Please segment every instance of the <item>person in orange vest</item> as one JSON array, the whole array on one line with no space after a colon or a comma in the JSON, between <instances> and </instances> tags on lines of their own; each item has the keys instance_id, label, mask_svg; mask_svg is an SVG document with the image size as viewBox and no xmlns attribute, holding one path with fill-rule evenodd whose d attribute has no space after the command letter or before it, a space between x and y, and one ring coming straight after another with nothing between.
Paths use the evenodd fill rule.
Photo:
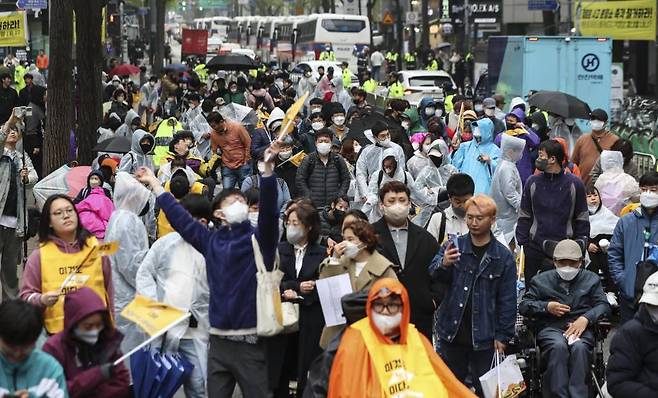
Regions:
<instances>
[{"instance_id":1,"label":"person in orange vest","mask_svg":"<svg viewBox=\"0 0 658 398\"><path fill-rule=\"evenodd\" d=\"M40 50L38 55L36 59L36 65L39 71L44 77L45 78L47 78L47 70L49 66L49 57L46 55L44 49Z\"/></svg>"}]
</instances>

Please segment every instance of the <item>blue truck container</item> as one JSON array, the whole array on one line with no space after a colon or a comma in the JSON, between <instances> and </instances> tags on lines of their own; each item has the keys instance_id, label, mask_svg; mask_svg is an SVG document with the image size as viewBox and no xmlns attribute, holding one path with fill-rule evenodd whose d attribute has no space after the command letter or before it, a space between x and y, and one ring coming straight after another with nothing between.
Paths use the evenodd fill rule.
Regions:
<instances>
[{"instance_id":1,"label":"blue truck container","mask_svg":"<svg viewBox=\"0 0 658 398\"><path fill-rule=\"evenodd\" d=\"M526 97L530 90L547 90L564 92L575 96L588 103L591 109L602 108L610 114L611 94L612 40L608 38L585 37L513 36L495 36L488 39L488 83L490 91L504 95L508 103L515 96Z\"/></svg>"}]
</instances>

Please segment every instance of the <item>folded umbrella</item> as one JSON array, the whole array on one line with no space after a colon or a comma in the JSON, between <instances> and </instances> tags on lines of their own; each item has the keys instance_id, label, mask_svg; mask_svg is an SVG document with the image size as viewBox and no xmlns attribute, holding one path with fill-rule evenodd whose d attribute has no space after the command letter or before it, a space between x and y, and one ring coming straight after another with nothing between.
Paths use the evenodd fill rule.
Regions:
<instances>
[{"instance_id":1,"label":"folded umbrella","mask_svg":"<svg viewBox=\"0 0 658 398\"><path fill-rule=\"evenodd\" d=\"M130 357L130 365L131 373L133 376L133 389L135 397L140 397L143 390L150 390L150 386L145 386L146 383L152 383L153 378L142 377L146 374L147 364L150 358L150 351L148 347L144 347Z\"/></svg>"},{"instance_id":2,"label":"folded umbrella","mask_svg":"<svg viewBox=\"0 0 658 398\"><path fill-rule=\"evenodd\" d=\"M256 69L260 67L259 63L246 55L242 54L228 53L227 54L219 55L214 57L206 64L206 68L211 71L222 70L245 70Z\"/></svg>"},{"instance_id":3,"label":"folded umbrella","mask_svg":"<svg viewBox=\"0 0 658 398\"><path fill-rule=\"evenodd\" d=\"M126 64L124 63L113 68L109 73L110 76L119 75L119 76L123 76L135 74L139 74L140 72L140 68L134 65L130 64Z\"/></svg>"},{"instance_id":4,"label":"folded umbrella","mask_svg":"<svg viewBox=\"0 0 658 398\"><path fill-rule=\"evenodd\" d=\"M574 96L558 91L540 91L530 96L528 101L529 105L534 106L544 111L556 114L565 118L571 118L590 119L591 110L588 104Z\"/></svg>"},{"instance_id":5,"label":"folded umbrella","mask_svg":"<svg viewBox=\"0 0 658 398\"><path fill-rule=\"evenodd\" d=\"M128 153L131 149L131 141L129 138L122 136L117 136L110 138L106 139L97 144L92 150L98 152L119 153Z\"/></svg>"},{"instance_id":6,"label":"folded umbrella","mask_svg":"<svg viewBox=\"0 0 658 398\"><path fill-rule=\"evenodd\" d=\"M162 380L159 388L157 397L162 398L170 398L174 396L186 379L191 373L194 366L186 359L182 356L175 354L166 353L162 355L162 362L166 365L162 368L167 368L167 371L162 373Z\"/></svg>"}]
</instances>

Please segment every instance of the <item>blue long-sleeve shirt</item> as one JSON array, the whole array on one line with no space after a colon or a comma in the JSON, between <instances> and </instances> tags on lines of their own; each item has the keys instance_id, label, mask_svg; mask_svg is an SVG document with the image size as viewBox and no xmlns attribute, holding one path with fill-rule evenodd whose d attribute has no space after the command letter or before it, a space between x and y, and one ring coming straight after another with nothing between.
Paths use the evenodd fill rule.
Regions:
<instances>
[{"instance_id":1,"label":"blue long-sleeve shirt","mask_svg":"<svg viewBox=\"0 0 658 398\"><path fill-rule=\"evenodd\" d=\"M209 316L211 326L222 331L254 329L255 335L256 319L256 268L251 237L254 233L261 249L266 269L272 269L279 237L278 224L279 210L277 206L277 184L275 176L261 177L259 184L260 188L260 200L258 225L255 229L248 220L229 226L221 226L218 230L210 231L203 225L195 220L174 198L170 193L161 194L157 199L158 206L163 210L174 229L190 244L205 257L210 291Z\"/></svg>"}]
</instances>

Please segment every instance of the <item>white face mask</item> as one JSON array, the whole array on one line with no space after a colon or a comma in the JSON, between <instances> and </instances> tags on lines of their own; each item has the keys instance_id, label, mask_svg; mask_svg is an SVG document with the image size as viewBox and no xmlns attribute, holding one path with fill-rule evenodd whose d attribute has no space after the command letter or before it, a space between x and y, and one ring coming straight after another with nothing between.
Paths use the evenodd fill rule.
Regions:
<instances>
[{"instance_id":1,"label":"white face mask","mask_svg":"<svg viewBox=\"0 0 658 398\"><path fill-rule=\"evenodd\" d=\"M230 224L238 224L244 222L248 217L248 213L249 207L244 203L238 200L235 201L235 202L228 206L222 209L226 222Z\"/></svg>"},{"instance_id":2,"label":"white face mask","mask_svg":"<svg viewBox=\"0 0 658 398\"><path fill-rule=\"evenodd\" d=\"M413 149L415 150L413 151L417 151L420 147L420 144L418 142L414 142L411 144Z\"/></svg>"},{"instance_id":3,"label":"white face mask","mask_svg":"<svg viewBox=\"0 0 658 398\"><path fill-rule=\"evenodd\" d=\"M324 122L313 122L311 125L312 129L316 131L320 130L321 129L325 126Z\"/></svg>"},{"instance_id":4,"label":"white face mask","mask_svg":"<svg viewBox=\"0 0 658 398\"><path fill-rule=\"evenodd\" d=\"M495 109L488 108L484 110L485 115L491 117L495 115Z\"/></svg>"},{"instance_id":5,"label":"white face mask","mask_svg":"<svg viewBox=\"0 0 658 398\"><path fill-rule=\"evenodd\" d=\"M358 154L360 152L361 148L361 146L355 143L353 146L354 152L356 154Z\"/></svg>"},{"instance_id":6,"label":"white face mask","mask_svg":"<svg viewBox=\"0 0 658 398\"><path fill-rule=\"evenodd\" d=\"M333 123L337 126L343 126L345 122L345 117L343 116L336 116L332 118Z\"/></svg>"},{"instance_id":7,"label":"white face mask","mask_svg":"<svg viewBox=\"0 0 658 398\"><path fill-rule=\"evenodd\" d=\"M384 147L390 147L391 140L389 139L391 138L387 138L387 139L380 141L379 142L380 145Z\"/></svg>"},{"instance_id":8,"label":"white face mask","mask_svg":"<svg viewBox=\"0 0 658 398\"><path fill-rule=\"evenodd\" d=\"M644 207L648 209L653 209L657 207L658 207L658 193L652 192L642 192L640 195L640 204Z\"/></svg>"},{"instance_id":9,"label":"white face mask","mask_svg":"<svg viewBox=\"0 0 658 398\"><path fill-rule=\"evenodd\" d=\"M443 115L443 110L441 109L437 109L435 112L435 116L440 117Z\"/></svg>"},{"instance_id":10,"label":"white face mask","mask_svg":"<svg viewBox=\"0 0 658 398\"><path fill-rule=\"evenodd\" d=\"M562 267L557 267L556 270L561 279L565 280L566 281L570 281L574 279L578 274L580 272L580 268L576 268L569 266L564 266Z\"/></svg>"},{"instance_id":11,"label":"white face mask","mask_svg":"<svg viewBox=\"0 0 658 398\"><path fill-rule=\"evenodd\" d=\"M588 211L592 214L596 213L597 209L598 211L598 206L596 205L588 205Z\"/></svg>"},{"instance_id":12,"label":"white face mask","mask_svg":"<svg viewBox=\"0 0 658 398\"><path fill-rule=\"evenodd\" d=\"M99 338L101 332L103 328L98 329L94 329L87 331L81 330L79 326L74 329L74 335L77 339L90 345L95 345Z\"/></svg>"},{"instance_id":13,"label":"white face mask","mask_svg":"<svg viewBox=\"0 0 658 398\"><path fill-rule=\"evenodd\" d=\"M328 155L331 150L331 144L329 143L318 143L316 146L317 150L320 155Z\"/></svg>"},{"instance_id":14,"label":"white face mask","mask_svg":"<svg viewBox=\"0 0 658 398\"><path fill-rule=\"evenodd\" d=\"M258 223L259 212L249 212L248 217L248 218L250 222L253 227L256 227Z\"/></svg>"},{"instance_id":15,"label":"white face mask","mask_svg":"<svg viewBox=\"0 0 658 398\"><path fill-rule=\"evenodd\" d=\"M541 128L540 127L538 124L532 124L531 126L532 130L537 131Z\"/></svg>"},{"instance_id":16,"label":"white face mask","mask_svg":"<svg viewBox=\"0 0 658 398\"><path fill-rule=\"evenodd\" d=\"M117 99L118 102L124 102L125 98L126 97L120 96L118 96Z\"/></svg>"},{"instance_id":17,"label":"white face mask","mask_svg":"<svg viewBox=\"0 0 658 398\"><path fill-rule=\"evenodd\" d=\"M358 255L361 250L361 247L353 242L346 241L345 245L346 245L344 253L348 258L353 259Z\"/></svg>"},{"instance_id":18,"label":"white face mask","mask_svg":"<svg viewBox=\"0 0 658 398\"><path fill-rule=\"evenodd\" d=\"M566 118L565 120L565 124L568 126L573 126L575 123L575 119L571 118Z\"/></svg>"},{"instance_id":19,"label":"white face mask","mask_svg":"<svg viewBox=\"0 0 658 398\"><path fill-rule=\"evenodd\" d=\"M478 104L474 106L474 110L477 112L482 112L483 108L484 107L480 104Z\"/></svg>"},{"instance_id":20,"label":"white face mask","mask_svg":"<svg viewBox=\"0 0 658 398\"><path fill-rule=\"evenodd\" d=\"M424 144L422 148L422 151L426 154L428 154L431 148L431 145L429 144Z\"/></svg>"},{"instance_id":21,"label":"white face mask","mask_svg":"<svg viewBox=\"0 0 658 398\"><path fill-rule=\"evenodd\" d=\"M292 151L286 151L282 152L279 152L279 155L280 159L285 160L289 159L291 157Z\"/></svg>"},{"instance_id":22,"label":"white face mask","mask_svg":"<svg viewBox=\"0 0 658 398\"><path fill-rule=\"evenodd\" d=\"M304 237L304 231L301 227L297 226L290 226L286 227L286 239L290 244L294 245L300 242Z\"/></svg>"},{"instance_id":23,"label":"white face mask","mask_svg":"<svg viewBox=\"0 0 658 398\"><path fill-rule=\"evenodd\" d=\"M402 317L402 312L400 312L395 315L385 315L377 313L373 311L370 315L375 325L384 336L391 333L400 326Z\"/></svg>"},{"instance_id":24,"label":"white face mask","mask_svg":"<svg viewBox=\"0 0 658 398\"><path fill-rule=\"evenodd\" d=\"M149 84L152 88L153 87L155 86L155 82L149 82Z\"/></svg>"},{"instance_id":25,"label":"white face mask","mask_svg":"<svg viewBox=\"0 0 658 398\"><path fill-rule=\"evenodd\" d=\"M402 122L401 125L403 129L408 130L410 126L410 123L406 121L404 122Z\"/></svg>"},{"instance_id":26,"label":"white face mask","mask_svg":"<svg viewBox=\"0 0 658 398\"><path fill-rule=\"evenodd\" d=\"M426 116L434 116L437 109L428 107L427 109L426 107L424 111Z\"/></svg>"},{"instance_id":27,"label":"white face mask","mask_svg":"<svg viewBox=\"0 0 658 398\"><path fill-rule=\"evenodd\" d=\"M409 213L409 206L397 202L390 206L384 207L384 214L386 218L395 224L400 224L408 217Z\"/></svg>"},{"instance_id":28,"label":"white face mask","mask_svg":"<svg viewBox=\"0 0 658 398\"><path fill-rule=\"evenodd\" d=\"M605 122L597 120L592 120L590 123L593 131L599 131L603 130L604 126L605 126Z\"/></svg>"}]
</instances>

